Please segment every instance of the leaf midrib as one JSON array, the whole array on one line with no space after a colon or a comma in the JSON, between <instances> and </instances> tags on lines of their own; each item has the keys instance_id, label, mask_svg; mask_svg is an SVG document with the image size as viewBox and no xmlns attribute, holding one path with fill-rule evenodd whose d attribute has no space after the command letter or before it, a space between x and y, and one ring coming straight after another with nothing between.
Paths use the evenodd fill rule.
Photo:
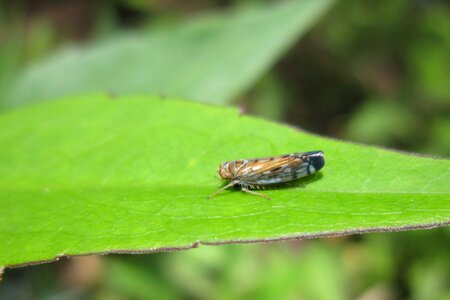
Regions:
<instances>
[{"instance_id":1,"label":"leaf midrib","mask_svg":"<svg viewBox=\"0 0 450 300\"><path fill-rule=\"evenodd\" d=\"M23 192L27 191L58 192L89 191L99 191L97 192L115 190L125 191L127 190L134 191L138 190L151 192L170 189L171 190L181 190L196 188L203 191L206 190L213 192L223 186L215 185L203 185L199 187L198 185L166 185L159 184L147 185L91 185L80 185L57 187L52 187L51 185L37 186L17 186L12 188L10 184L6 185L0 185L0 189L6 192L11 192L18 191ZM296 195L309 194L337 194L341 195L348 194L357 195L355 194L368 195L450 195L450 193L442 192L433 192L435 191L426 192L414 191L416 192L398 191L372 191L368 192L360 191L325 190L324 190L302 190L295 193ZM238 190L229 189L223 192L226 194L231 192L240 193L244 193ZM258 190L264 192L277 191L277 188L272 188L268 189L264 189ZM292 187L292 193L299 188ZM282 187L282 190L288 190L290 189Z\"/></svg>"}]
</instances>

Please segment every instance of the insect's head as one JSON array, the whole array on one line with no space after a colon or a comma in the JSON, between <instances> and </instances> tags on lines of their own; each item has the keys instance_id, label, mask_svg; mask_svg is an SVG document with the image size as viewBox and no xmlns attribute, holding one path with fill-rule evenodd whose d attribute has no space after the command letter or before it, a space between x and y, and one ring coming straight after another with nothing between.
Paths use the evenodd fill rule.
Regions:
<instances>
[{"instance_id":1,"label":"insect's head","mask_svg":"<svg viewBox=\"0 0 450 300\"><path fill-rule=\"evenodd\" d=\"M313 151L311 152L307 152L303 154L305 156L304 161L308 162L310 166L310 168L313 167L314 169L315 170L310 170L312 174L313 173L318 171L324 166L325 162L324 155L322 151Z\"/></svg>"},{"instance_id":2,"label":"insect's head","mask_svg":"<svg viewBox=\"0 0 450 300\"><path fill-rule=\"evenodd\" d=\"M229 167L229 163L227 162L220 164L217 170L218 174L224 179L228 179L228 180L233 178L234 177L232 173L230 172Z\"/></svg>"}]
</instances>

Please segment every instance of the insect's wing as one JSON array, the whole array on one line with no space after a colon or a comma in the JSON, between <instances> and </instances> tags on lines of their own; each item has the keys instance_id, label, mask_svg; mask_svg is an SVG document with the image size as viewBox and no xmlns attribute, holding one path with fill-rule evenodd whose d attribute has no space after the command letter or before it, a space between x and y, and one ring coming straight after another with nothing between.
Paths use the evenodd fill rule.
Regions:
<instances>
[{"instance_id":1,"label":"insect's wing","mask_svg":"<svg viewBox=\"0 0 450 300\"><path fill-rule=\"evenodd\" d=\"M257 185L267 185L281 183L297 179L306 176L310 174L309 168L309 163L304 161L301 156L293 154L291 155L286 155L277 157L248 161L240 171L239 178L247 183Z\"/></svg>"}]
</instances>

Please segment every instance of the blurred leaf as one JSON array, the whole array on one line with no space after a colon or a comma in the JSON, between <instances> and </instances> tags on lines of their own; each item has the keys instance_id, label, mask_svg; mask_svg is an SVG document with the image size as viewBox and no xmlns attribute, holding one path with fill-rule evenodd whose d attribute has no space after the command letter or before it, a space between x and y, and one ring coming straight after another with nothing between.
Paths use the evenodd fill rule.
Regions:
<instances>
[{"instance_id":1,"label":"blurred leaf","mask_svg":"<svg viewBox=\"0 0 450 300\"><path fill-rule=\"evenodd\" d=\"M427 144L423 149L424 152L432 154L438 154L448 156L450 156L450 118L443 118L435 117L431 125L431 131L429 135L429 140Z\"/></svg>"},{"instance_id":2,"label":"blurred leaf","mask_svg":"<svg viewBox=\"0 0 450 300\"><path fill-rule=\"evenodd\" d=\"M413 262L413 264L408 271L409 282L409 286L411 290L411 299L450 299L450 291L448 285L448 281L450 278L450 260L447 254L442 253L442 255L434 256L426 256L418 260Z\"/></svg>"},{"instance_id":3,"label":"blurred leaf","mask_svg":"<svg viewBox=\"0 0 450 300\"><path fill-rule=\"evenodd\" d=\"M408 290L408 298L413 299L447 299L444 295L448 290L448 284L450 266L450 262L448 254L448 249L450 245L450 226L439 230L433 230L429 232L419 231L404 232L398 235L388 235L390 242L390 248L387 252L394 256L393 262L397 267L394 266L395 276L392 282L397 282L397 286L405 286L398 291L406 295L405 290Z\"/></svg>"},{"instance_id":4,"label":"blurred leaf","mask_svg":"<svg viewBox=\"0 0 450 300\"><path fill-rule=\"evenodd\" d=\"M268 75L261 79L253 90L249 98L258 100L253 103L252 111L258 116L273 120L283 120L284 118L286 104L288 96L281 83L281 79L277 77L272 74L268 74Z\"/></svg>"},{"instance_id":5,"label":"blurred leaf","mask_svg":"<svg viewBox=\"0 0 450 300\"><path fill-rule=\"evenodd\" d=\"M275 245L229 245L222 247L201 247L192 251L175 253L171 254L165 262L166 277L174 281L169 284L190 298L197 299L275 299L339 299L344 298L344 276L339 259L340 245L313 243L287 243Z\"/></svg>"},{"instance_id":6,"label":"blurred leaf","mask_svg":"<svg viewBox=\"0 0 450 300\"><path fill-rule=\"evenodd\" d=\"M246 89L303 33L319 18L331 4L333 0L304 0L287 2L280 4L242 9L231 14L211 15L167 29L156 28L147 32L124 34L108 41L99 42L80 48L69 48L26 70L13 86L5 104L6 107L13 107L37 101L90 91L106 91L114 94L133 93L147 93L187 98L212 103L223 103L232 100Z\"/></svg>"},{"instance_id":7,"label":"blurred leaf","mask_svg":"<svg viewBox=\"0 0 450 300\"><path fill-rule=\"evenodd\" d=\"M120 251L129 252L187 248L201 244L337 235L359 232L406 229L416 227L426 228L446 224L450 221L449 197L450 161L419 157L327 139L255 118L239 115L235 109L213 107L187 102L146 97L125 97L111 98L100 94L32 106L0 115L0 209L3 213L0 218L0 267L53 259L58 256ZM236 191L226 191L210 201L205 198L220 187L220 181L215 173L218 164L226 160L256 157L319 149L326 151L327 163L322 172L302 182L307 185L273 189L263 192L273 197L271 201Z\"/></svg>"},{"instance_id":8,"label":"blurred leaf","mask_svg":"<svg viewBox=\"0 0 450 300\"><path fill-rule=\"evenodd\" d=\"M179 298L178 292L165 283L157 272L159 270L155 270L150 266L145 264L142 259L138 263L128 260L113 258L107 259L107 269L105 273L104 288L110 295L121 296L117 299L152 299L156 298L161 299L174 299ZM108 299L111 297L105 297Z\"/></svg>"},{"instance_id":9,"label":"blurred leaf","mask_svg":"<svg viewBox=\"0 0 450 300\"><path fill-rule=\"evenodd\" d=\"M56 41L55 33L49 23L44 20L34 20L27 28L27 35L23 34L23 25L19 21L23 19L18 17L11 19L5 18L4 20L1 15L2 8L0 6L0 108L7 100L6 94L8 94L11 87L20 73L22 66L41 57L53 47Z\"/></svg>"},{"instance_id":10,"label":"blurred leaf","mask_svg":"<svg viewBox=\"0 0 450 300\"><path fill-rule=\"evenodd\" d=\"M396 145L396 142L414 140L418 135L420 120L409 107L392 99L372 99L365 102L357 109L348 123L345 133L345 137L359 142L391 146Z\"/></svg>"},{"instance_id":11,"label":"blurred leaf","mask_svg":"<svg viewBox=\"0 0 450 300\"><path fill-rule=\"evenodd\" d=\"M263 279L259 293L255 299L263 299L266 294L266 299L276 299L280 294L282 299L328 299L333 300L346 299L344 285L344 275L342 271L342 265L338 259L339 247L324 247L319 244L311 244L304 245L306 249L302 249L302 255L290 255L290 261L287 259L288 253L280 253L275 257L278 261L273 258L267 257L264 261L268 260L270 269L264 275L260 275Z\"/></svg>"},{"instance_id":12,"label":"blurred leaf","mask_svg":"<svg viewBox=\"0 0 450 300\"><path fill-rule=\"evenodd\" d=\"M0 107L1 107L6 98L4 96L5 92L10 86L14 82L13 78L16 76L18 68L20 64L20 58L19 52L20 46L17 41L8 41L8 43L0 43L0 54Z\"/></svg>"},{"instance_id":13,"label":"blurred leaf","mask_svg":"<svg viewBox=\"0 0 450 300\"><path fill-rule=\"evenodd\" d=\"M450 77L450 32L448 29L450 25L450 10L448 5L435 5L424 11L418 20L420 26L414 36L413 42L406 53L408 58L407 62L407 66L414 78L414 87L420 91L429 102L431 100L440 101L447 104L450 102L450 85L448 84Z\"/></svg>"}]
</instances>

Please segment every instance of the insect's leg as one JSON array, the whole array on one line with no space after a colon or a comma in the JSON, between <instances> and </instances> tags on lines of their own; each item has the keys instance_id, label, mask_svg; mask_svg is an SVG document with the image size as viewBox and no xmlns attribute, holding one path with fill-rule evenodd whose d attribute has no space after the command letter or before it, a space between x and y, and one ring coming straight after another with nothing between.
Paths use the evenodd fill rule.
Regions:
<instances>
[{"instance_id":1,"label":"insect's leg","mask_svg":"<svg viewBox=\"0 0 450 300\"><path fill-rule=\"evenodd\" d=\"M231 182L227 185L223 187L207 197L209 199L213 198L214 197L219 193L226 189L235 185L239 182L237 181L233 181Z\"/></svg>"},{"instance_id":2,"label":"insect's leg","mask_svg":"<svg viewBox=\"0 0 450 300\"><path fill-rule=\"evenodd\" d=\"M241 190L247 193L248 193L258 196L265 198L268 200L270 200L272 199L268 196L264 194L258 192L252 191L244 187L243 186Z\"/></svg>"}]
</instances>

